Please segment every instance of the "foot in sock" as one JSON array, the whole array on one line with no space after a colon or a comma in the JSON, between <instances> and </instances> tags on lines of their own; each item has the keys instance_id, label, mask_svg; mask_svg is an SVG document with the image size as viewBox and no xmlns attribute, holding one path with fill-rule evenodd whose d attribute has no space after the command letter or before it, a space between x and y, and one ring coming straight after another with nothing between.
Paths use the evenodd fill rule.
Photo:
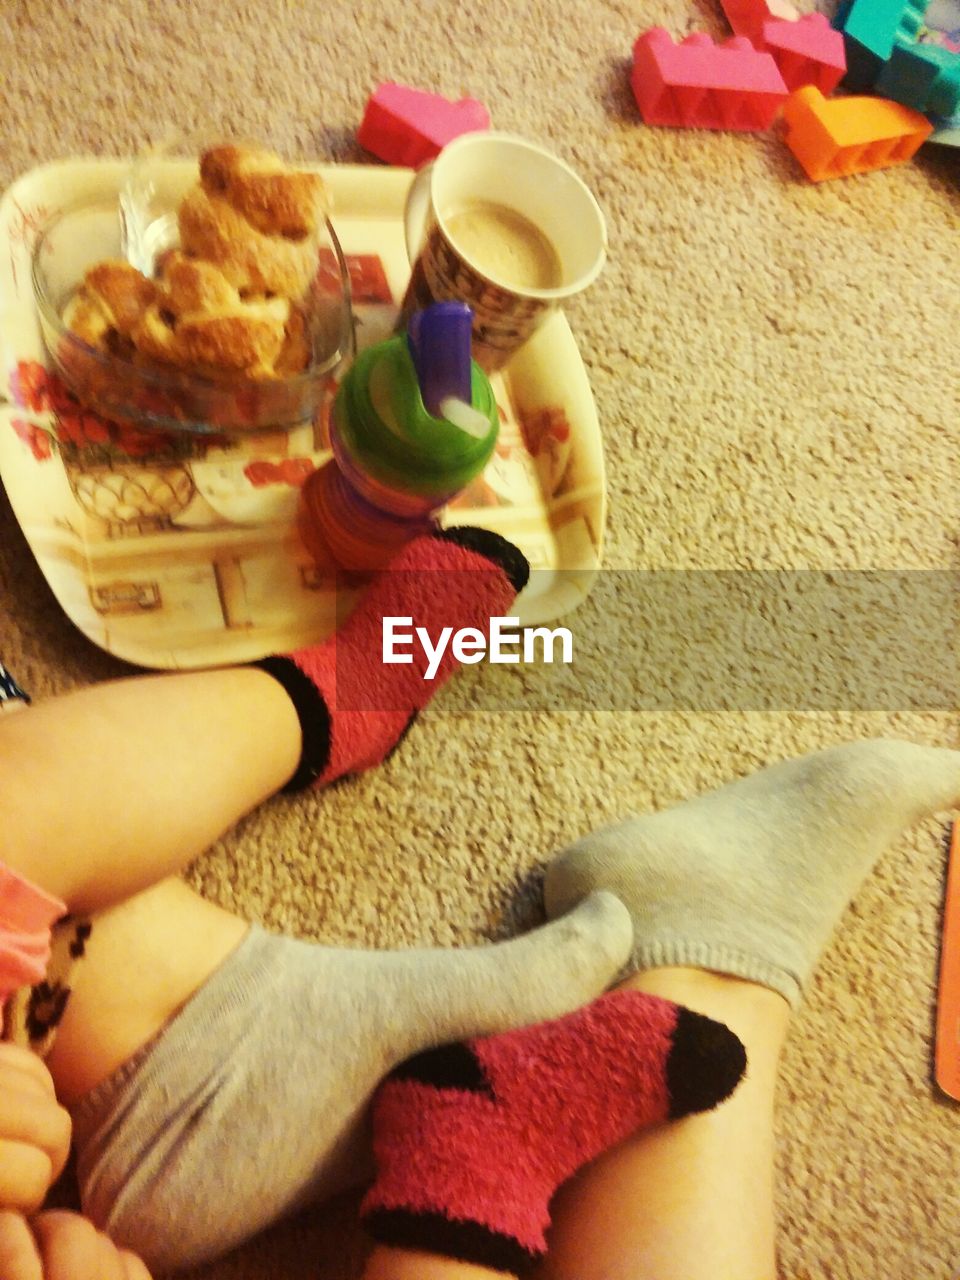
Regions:
<instances>
[{"instance_id":1,"label":"foot in sock","mask_svg":"<svg viewBox=\"0 0 960 1280\"><path fill-rule=\"evenodd\" d=\"M740 977L773 988L794 1005L839 917L884 848L920 819L960 803L960 752L897 741L871 740L836 747L770 767L670 810L637 817L585 837L559 855L546 869L544 892L548 916L562 913L594 888L609 888L627 904L634 919L635 947L631 965L637 970L669 965L694 966Z\"/></svg>"},{"instance_id":2,"label":"foot in sock","mask_svg":"<svg viewBox=\"0 0 960 1280\"><path fill-rule=\"evenodd\" d=\"M565 1014L604 991L624 963L633 944L629 912L613 895L599 892L562 918L508 942L470 948L367 951L325 947L270 935L256 927L135 1063L83 1099L73 1115L83 1209L103 1229L163 1274L218 1256L291 1211L335 1194L369 1177L368 1107L377 1085L397 1064L427 1048L470 1036L499 1032ZM231 1172L230 1195L210 1172L226 1159Z\"/></svg>"},{"instance_id":3,"label":"foot in sock","mask_svg":"<svg viewBox=\"0 0 960 1280\"><path fill-rule=\"evenodd\" d=\"M557 1021L428 1051L401 1065L379 1089L374 1106L374 1153L378 1174L361 1207L361 1216L369 1233L381 1243L440 1254L490 1269L521 1273L545 1254L550 1199L558 1186L589 1161L640 1129L714 1107L734 1090L746 1067L745 1051L739 1039L722 1024L663 999L633 991L617 991Z\"/></svg>"},{"instance_id":4,"label":"foot in sock","mask_svg":"<svg viewBox=\"0 0 960 1280\"><path fill-rule=\"evenodd\" d=\"M396 747L418 712L458 666L449 643L432 679L425 679L427 660L423 648L413 644L410 663L383 663L383 617L411 617L414 627L424 627L435 645L445 627L488 629L492 616L507 616L511 604L527 582L530 566L517 548L494 532L478 528L456 527L418 538L407 545L370 586L357 608L333 637L322 644L283 656L270 656L256 664L280 681L292 699L302 726L303 746L299 767L285 789L291 791L328 783L381 762Z\"/></svg>"}]
</instances>

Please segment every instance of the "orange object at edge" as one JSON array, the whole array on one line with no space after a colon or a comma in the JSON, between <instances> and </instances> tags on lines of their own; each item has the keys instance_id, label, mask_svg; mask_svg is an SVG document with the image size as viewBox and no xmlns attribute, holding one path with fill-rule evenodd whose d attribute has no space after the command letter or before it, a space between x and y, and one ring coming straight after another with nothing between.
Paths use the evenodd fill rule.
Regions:
<instances>
[{"instance_id":1,"label":"orange object at edge","mask_svg":"<svg viewBox=\"0 0 960 1280\"><path fill-rule=\"evenodd\" d=\"M953 1099L960 1101L960 822L955 822L952 826L944 907L936 1024L935 1079L940 1089Z\"/></svg>"}]
</instances>

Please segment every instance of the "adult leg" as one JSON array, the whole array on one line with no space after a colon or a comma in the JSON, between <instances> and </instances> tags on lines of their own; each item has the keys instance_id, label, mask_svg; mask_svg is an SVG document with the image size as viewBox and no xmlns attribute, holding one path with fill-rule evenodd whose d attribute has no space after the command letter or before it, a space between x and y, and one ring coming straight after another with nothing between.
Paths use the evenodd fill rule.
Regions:
<instances>
[{"instance_id":1,"label":"adult leg","mask_svg":"<svg viewBox=\"0 0 960 1280\"><path fill-rule=\"evenodd\" d=\"M49 1063L60 1095L72 1104L84 1211L115 1240L139 1253L157 1270L175 1269L224 1252L282 1215L362 1181L369 1171L366 1107L378 1081L400 1061L430 1046L552 1017L582 1004L607 986L629 953L632 936L627 910L611 894L596 894L557 921L509 942L472 948L376 952L326 947L268 934L214 907L177 880L167 880L97 917ZM229 1169L229 1195L209 1174L210 1167Z\"/></svg>"},{"instance_id":2,"label":"adult leg","mask_svg":"<svg viewBox=\"0 0 960 1280\"><path fill-rule=\"evenodd\" d=\"M742 1086L728 1104L712 1113L633 1138L586 1170L560 1197L542 1280L772 1280L776 1276L773 1186L773 1105L777 1067L791 1012L837 920L884 847L920 818L960 804L960 752L896 742L869 741L843 746L777 765L669 811L635 819L581 840L548 866L545 889L549 914L563 909L583 891L615 886L632 911L636 931L631 988L672 998L728 1024L746 1045L749 1067Z\"/></svg>"},{"instance_id":3,"label":"adult leg","mask_svg":"<svg viewBox=\"0 0 960 1280\"><path fill-rule=\"evenodd\" d=\"M569 906L584 892L606 886L621 895L634 917L635 945L628 991L675 1001L730 1027L747 1048L748 1072L732 1098L714 1111L646 1129L618 1143L564 1186L555 1203L548 1255L535 1273L542 1280L771 1280L776 1275L773 1200L773 1103L777 1066L791 1011L837 918L884 846L912 822L960 802L960 752L889 742L863 742L782 764L672 810L631 821L587 837L550 864L545 885L548 914ZM406 1280L417 1273L432 1280L487 1280L469 1270L476 1257L436 1229L416 1242L422 1257L394 1247L374 1251L366 1280ZM457 1187L458 1161L449 1161L441 1133L424 1170L436 1200ZM517 1153L506 1147L492 1203L509 1203ZM410 1096L408 1126L415 1141L432 1109L420 1098ZM445 1208L458 1221L478 1219L451 1194ZM606 1078L595 1074L598 1102L615 1105ZM625 1033L621 1052L632 1062L633 1046ZM422 1197L413 1178L410 1203Z\"/></svg>"}]
</instances>

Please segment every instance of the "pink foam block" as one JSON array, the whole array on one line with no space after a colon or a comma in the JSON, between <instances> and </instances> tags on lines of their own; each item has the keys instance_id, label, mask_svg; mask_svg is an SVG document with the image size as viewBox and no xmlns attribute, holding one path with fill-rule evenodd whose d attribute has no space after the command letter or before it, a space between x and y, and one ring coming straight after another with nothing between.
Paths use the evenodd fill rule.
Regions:
<instances>
[{"instance_id":1,"label":"pink foam block","mask_svg":"<svg viewBox=\"0 0 960 1280\"><path fill-rule=\"evenodd\" d=\"M721 0L724 13L734 33L745 37L756 43L762 40L763 23L771 19L778 19L788 21L796 21L799 17L799 13L788 0Z\"/></svg>"},{"instance_id":2,"label":"pink foam block","mask_svg":"<svg viewBox=\"0 0 960 1280\"><path fill-rule=\"evenodd\" d=\"M846 71L846 59L843 33L833 28L824 14L812 13L795 22L768 19L763 25L762 45L773 57L788 88L792 91L808 84L815 85L826 97L834 90Z\"/></svg>"},{"instance_id":3,"label":"pink foam block","mask_svg":"<svg viewBox=\"0 0 960 1280\"><path fill-rule=\"evenodd\" d=\"M379 85L368 101L357 136L359 143L379 158L395 165L417 167L434 158L447 143L463 133L489 129L490 115L482 103L468 97L454 101L436 94L389 82Z\"/></svg>"},{"instance_id":4,"label":"pink foam block","mask_svg":"<svg viewBox=\"0 0 960 1280\"><path fill-rule=\"evenodd\" d=\"M771 55L757 50L745 37L735 37L718 46L705 33L695 33L676 45L666 30L657 27L641 35L635 43L631 85L643 120L649 124L750 131L768 129L789 92Z\"/></svg>"}]
</instances>

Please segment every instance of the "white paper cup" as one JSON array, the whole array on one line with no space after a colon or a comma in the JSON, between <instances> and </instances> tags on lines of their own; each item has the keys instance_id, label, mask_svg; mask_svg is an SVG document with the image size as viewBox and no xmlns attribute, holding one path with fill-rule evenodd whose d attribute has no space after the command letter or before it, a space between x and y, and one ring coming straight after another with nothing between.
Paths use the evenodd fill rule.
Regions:
<instances>
[{"instance_id":1,"label":"white paper cup","mask_svg":"<svg viewBox=\"0 0 960 1280\"><path fill-rule=\"evenodd\" d=\"M473 355L487 372L501 368L553 309L591 284L604 266L607 242L603 213L588 187L567 164L543 148L520 137L498 132L473 132L457 138L414 178L404 215L407 249L413 268L402 311L402 322L415 310L436 301L463 300L474 310ZM527 227L546 242L550 272L522 279L508 253L509 237L499 239L495 213L505 211L507 233L511 225ZM482 245L473 234L468 243L458 232L458 217L477 207L487 229Z\"/></svg>"}]
</instances>

